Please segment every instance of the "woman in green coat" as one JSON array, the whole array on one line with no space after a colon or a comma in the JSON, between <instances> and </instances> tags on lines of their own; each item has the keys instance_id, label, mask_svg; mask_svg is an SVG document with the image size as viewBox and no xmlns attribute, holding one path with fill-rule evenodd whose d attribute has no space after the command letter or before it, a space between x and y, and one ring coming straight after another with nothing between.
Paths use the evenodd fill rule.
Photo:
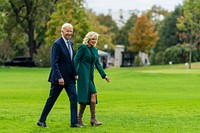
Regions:
<instances>
[{"instance_id":1,"label":"woman in green coat","mask_svg":"<svg viewBox=\"0 0 200 133\"><path fill-rule=\"evenodd\" d=\"M98 53L98 49L95 47L97 42L98 36L99 35L95 32L88 32L83 40L83 44L80 44L80 45L75 56L74 61L75 68L77 72L78 76L77 87L78 97L78 101L80 105L80 107L78 117L78 121L80 125L84 126L86 125L82 122L82 118L86 105L90 105L91 118L90 123L92 126L95 125L101 125L102 123L97 120L95 114L95 108L97 101L97 93L94 82L94 65L102 77L102 78L106 79L107 83L108 81L109 83L110 79L105 73L99 61Z\"/></svg>"}]
</instances>

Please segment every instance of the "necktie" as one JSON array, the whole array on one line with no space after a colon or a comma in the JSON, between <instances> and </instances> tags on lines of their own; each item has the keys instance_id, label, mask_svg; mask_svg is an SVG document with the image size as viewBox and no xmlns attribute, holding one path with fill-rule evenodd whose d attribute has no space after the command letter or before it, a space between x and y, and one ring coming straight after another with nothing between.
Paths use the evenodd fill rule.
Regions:
<instances>
[{"instance_id":1,"label":"necktie","mask_svg":"<svg viewBox=\"0 0 200 133\"><path fill-rule=\"evenodd\" d=\"M67 45L70 56L71 61L72 59L72 50L69 42L67 40Z\"/></svg>"}]
</instances>

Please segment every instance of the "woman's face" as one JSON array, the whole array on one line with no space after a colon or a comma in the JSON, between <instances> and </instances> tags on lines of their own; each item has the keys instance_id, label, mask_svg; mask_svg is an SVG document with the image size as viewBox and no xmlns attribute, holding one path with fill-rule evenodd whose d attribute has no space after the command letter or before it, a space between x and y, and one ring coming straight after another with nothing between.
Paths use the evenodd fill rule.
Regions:
<instances>
[{"instance_id":1,"label":"woman's face","mask_svg":"<svg viewBox=\"0 0 200 133\"><path fill-rule=\"evenodd\" d=\"M93 37L89 40L89 45L94 46L95 45L97 41L97 37L95 36Z\"/></svg>"}]
</instances>

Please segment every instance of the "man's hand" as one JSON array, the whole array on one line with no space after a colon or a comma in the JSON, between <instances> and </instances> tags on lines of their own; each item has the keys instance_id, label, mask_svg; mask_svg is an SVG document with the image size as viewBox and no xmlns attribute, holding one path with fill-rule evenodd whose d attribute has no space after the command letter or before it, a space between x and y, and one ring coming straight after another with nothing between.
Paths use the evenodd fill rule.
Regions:
<instances>
[{"instance_id":1,"label":"man's hand","mask_svg":"<svg viewBox=\"0 0 200 133\"><path fill-rule=\"evenodd\" d=\"M60 85L64 86L65 83L63 78L62 78L58 80L59 84Z\"/></svg>"},{"instance_id":2,"label":"man's hand","mask_svg":"<svg viewBox=\"0 0 200 133\"><path fill-rule=\"evenodd\" d=\"M78 75L77 75L74 77L76 81L77 79L78 81Z\"/></svg>"}]
</instances>

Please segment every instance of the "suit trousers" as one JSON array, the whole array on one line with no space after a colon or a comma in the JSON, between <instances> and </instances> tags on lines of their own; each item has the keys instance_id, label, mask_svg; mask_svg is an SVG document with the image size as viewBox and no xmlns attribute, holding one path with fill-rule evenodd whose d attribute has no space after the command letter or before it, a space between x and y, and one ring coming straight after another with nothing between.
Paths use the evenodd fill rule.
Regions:
<instances>
[{"instance_id":1,"label":"suit trousers","mask_svg":"<svg viewBox=\"0 0 200 133\"><path fill-rule=\"evenodd\" d=\"M62 86L58 84L51 84L51 86L50 93L43 110L41 115L40 120L41 122L45 122L48 115L57 99L64 87L65 89L65 90L68 95L70 102L70 123L72 124L76 124L77 122L77 98L76 87L74 81L70 81L67 85Z\"/></svg>"}]
</instances>

